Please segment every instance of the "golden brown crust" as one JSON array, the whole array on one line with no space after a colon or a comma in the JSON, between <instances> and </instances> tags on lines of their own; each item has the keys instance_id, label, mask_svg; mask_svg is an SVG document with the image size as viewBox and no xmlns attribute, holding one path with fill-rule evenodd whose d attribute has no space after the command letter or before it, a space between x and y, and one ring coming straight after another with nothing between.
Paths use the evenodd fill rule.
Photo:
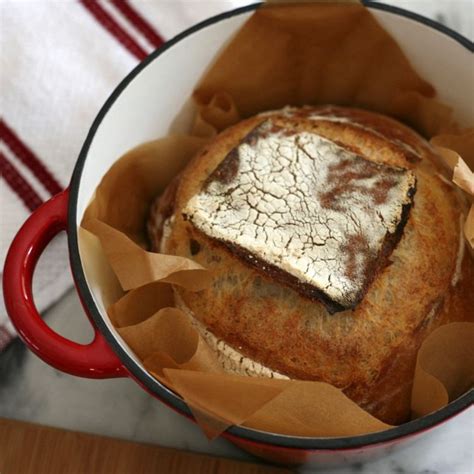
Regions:
<instances>
[{"instance_id":1,"label":"golden brown crust","mask_svg":"<svg viewBox=\"0 0 474 474\"><path fill-rule=\"evenodd\" d=\"M390 257L392 263L380 272L363 300L356 309L330 315L322 304L308 300L291 289L281 285L250 267L230 252L197 230L182 218L181 210L190 198L197 193L213 170L250 130L267 117L257 116L239 123L223 132L190 163L181 176L175 198L172 230L165 249L169 253L191 257L213 273L212 287L197 293L175 288L186 305L209 330L248 357L292 378L326 381L342 389L354 401L385 422L398 423L405 421L409 415L411 383L417 350L425 337L440 324L469 319L469 308L474 307L474 271L469 252L464 253L460 280L452 286L459 251L460 219L463 209L456 190L439 177L436 159L427 143L408 128L391 119L370 112L332 107L332 115L346 117L358 123L310 120L302 114L294 117L276 111L271 119L283 126L287 120L303 130L311 130L356 151L369 160L414 169L417 179L417 193L403 236ZM322 116L327 108L314 108L312 112Z\"/></svg>"}]
</instances>

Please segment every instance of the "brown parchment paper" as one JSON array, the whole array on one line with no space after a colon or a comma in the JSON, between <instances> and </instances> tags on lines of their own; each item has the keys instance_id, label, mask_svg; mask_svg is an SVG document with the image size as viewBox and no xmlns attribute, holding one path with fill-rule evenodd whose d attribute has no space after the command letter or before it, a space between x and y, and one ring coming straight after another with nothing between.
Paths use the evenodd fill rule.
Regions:
<instances>
[{"instance_id":1,"label":"brown parchment paper","mask_svg":"<svg viewBox=\"0 0 474 474\"><path fill-rule=\"evenodd\" d=\"M151 202L180 171L197 151L220 131L247 116L288 105L333 104L363 107L397 117L427 136L439 150L454 181L467 194L472 191L472 174L466 164L474 159L474 129L464 129L453 122L451 108L436 101L434 88L415 72L396 43L361 5L356 2L277 4L257 10L211 65L203 78L196 78L195 102L197 107L196 118L188 135L173 135L141 145L118 160L104 177L83 219L80 237L81 253L88 277L98 285L112 323L149 372L176 392L188 403L198 422L209 437L215 437L233 423L258 429L297 436L348 436L384 430L391 427L363 410L335 387L321 382L305 382L244 377L224 373L213 352L181 311L173 307L172 285L181 285L197 292L213 282L211 274L191 260L147 251L145 225ZM418 354L413 386L412 409L414 417L421 416L441 407L470 388L474 382L474 323L453 323L437 329L423 343ZM474 214L472 206L464 228L468 242L474 246Z\"/></svg>"},{"instance_id":2,"label":"brown parchment paper","mask_svg":"<svg viewBox=\"0 0 474 474\"><path fill-rule=\"evenodd\" d=\"M452 174L452 180L466 195L471 204L467 217L464 224L464 235L468 243L473 257L474 245L474 173L470 170L474 168L474 129L470 128L457 135L440 135L433 137L430 141Z\"/></svg>"},{"instance_id":3,"label":"brown parchment paper","mask_svg":"<svg viewBox=\"0 0 474 474\"><path fill-rule=\"evenodd\" d=\"M140 145L131 152L125 155L111 167L107 174L107 179L102 180L97 189L96 194L86 211L83 220L82 226L87 229L91 221L95 218L121 232L141 246L146 247L145 226L150 204L156 195L157 191L163 188L185 165L190 157L200 149L205 142L202 138L189 135L173 135L157 140L148 142ZM168 160L160 160L160 156L170 156ZM118 189L127 190L118 193Z\"/></svg>"},{"instance_id":4,"label":"brown parchment paper","mask_svg":"<svg viewBox=\"0 0 474 474\"><path fill-rule=\"evenodd\" d=\"M196 89L195 98L200 103L208 103L216 91L225 92L232 96L239 111L245 117L267 110L280 108L286 105L331 104L357 106L393 115L414 126L420 131L431 136L442 131L454 130L450 108L434 100L435 91L431 85L416 74L397 44L374 19L363 6L357 3L343 4L328 3L316 5L309 2L296 5L279 4L259 9L242 28L211 67Z\"/></svg>"}]
</instances>

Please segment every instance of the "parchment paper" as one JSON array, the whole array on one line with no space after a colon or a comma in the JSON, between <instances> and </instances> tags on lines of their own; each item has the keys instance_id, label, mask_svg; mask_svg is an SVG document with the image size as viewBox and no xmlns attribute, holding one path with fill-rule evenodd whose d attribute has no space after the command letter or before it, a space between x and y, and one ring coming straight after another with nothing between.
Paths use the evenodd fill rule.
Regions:
<instances>
[{"instance_id":1,"label":"parchment paper","mask_svg":"<svg viewBox=\"0 0 474 474\"><path fill-rule=\"evenodd\" d=\"M189 259L146 251L145 224L151 202L204 144L221 130L254 113L289 105L334 104L364 107L394 116L413 126L438 146L454 174L454 182L467 193L473 193L472 174L461 158L471 165L474 157L473 130L464 130L452 121L451 108L436 101L434 88L415 72L398 46L364 7L354 2L339 4L311 3L294 5L271 5L255 12L198 82L194 96L198 109L194 125L189 135L173 135L139 146L117 161L104 177L83 219L81 234L81 253L88 277L98 283L111 320L123 338L153 375L184 398L208 436L213 438L232 424L241 424L262 430L301 436L348 436L384 430L391 427L363 410L336 388L324 383L252 378L223 373L215 355L182 312L173 306L171 283L198 291L213 281L210 273ZM421 416L439 408L472 387L474 380L474 323L453 323L437 329L426 339L419 350L414 379L412 403L413 416ZM472 206L465 227L466 239L474 246L474 212Z\"/></svg>"}]
</instances>

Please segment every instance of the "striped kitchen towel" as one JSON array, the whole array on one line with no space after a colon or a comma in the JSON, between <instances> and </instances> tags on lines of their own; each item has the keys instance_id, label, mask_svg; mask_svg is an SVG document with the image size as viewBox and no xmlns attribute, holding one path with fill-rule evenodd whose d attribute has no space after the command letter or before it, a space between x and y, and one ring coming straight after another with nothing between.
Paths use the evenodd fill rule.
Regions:
<instances>
[{"instance_id":1,"label":"striped kitchen towel","mask_svg":"<svg viewBox=\"0 0 474 474\"><path fill-rule=\"evenodd\" d=\"M216 14L250 2L243 0L160 0L132 2L126 0L34 1L2 0L0 4L0 61L1 89L0 150L1 189L0 256L1 270L10 243L18 229L32 211L67 185L75 162L90 125L101 106L118 83L140 61L169 38L195 23ZM41 259L34 283L35 301L40 312L58 299L72 284L69 268L65 236L59 236L48 247ZM7 317L2 295L0 299L0 352L16 334Z\"/></svg>"}]
</instances>

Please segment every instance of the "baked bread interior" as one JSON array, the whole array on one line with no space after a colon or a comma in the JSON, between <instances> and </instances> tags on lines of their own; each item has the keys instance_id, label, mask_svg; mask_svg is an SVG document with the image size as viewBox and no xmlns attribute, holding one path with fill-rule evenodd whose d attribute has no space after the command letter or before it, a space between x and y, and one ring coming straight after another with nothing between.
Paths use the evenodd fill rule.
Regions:
<instances>
[{"instance_id":1,"label":"baked bread interior","mask_svg":"<svg viewBox=\"0 0 474 474\"><path fill-rule=\"evenodd\" d=\"M214 280L210 287L197 293L175 286L175 301L215 351L225 370L252 376L324 381L342 389L347 396L384 422L398 424L409 419L411 386L417 351L424 338L437 327L448 322L467 320L474 305L474 275L472 258L466 250L461 227L467 204L446 177L431 146L411 129L388 117L362 110L330 106L290 108L264 113L240 122L221 133L197 155L152 206L148 226L152 250L191 258L210 270Z\"/></svg>"}]
</instances>

